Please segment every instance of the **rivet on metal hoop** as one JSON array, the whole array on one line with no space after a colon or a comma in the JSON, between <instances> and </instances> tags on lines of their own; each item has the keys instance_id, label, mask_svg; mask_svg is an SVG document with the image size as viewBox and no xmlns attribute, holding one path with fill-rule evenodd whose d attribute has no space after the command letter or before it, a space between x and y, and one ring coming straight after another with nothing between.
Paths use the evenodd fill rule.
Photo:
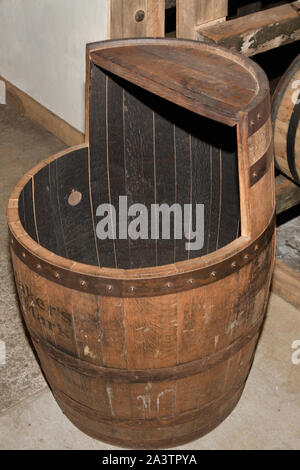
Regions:
<instances>
[{"instance_id":1,"label":"rivet on metal hoop","mask_svg":"<svg viewBox=\"0 0 300 470\"><path fill-rule=\"evenodd\" d=\"M261 116L262 117L260 113L257 114L257 119L260 120L261 120Z\"/></svg>"},{"instance_id":2,"label":"rivet on metal hoop","mask_svg":"<svg viewBox=\"0 0 300 470\"><path fill-rule=\"evenodd\" d=\"M193 284L194 282L194 278L193 280L192 278L188 280L189 285L190 284Z\"/></svg>"},{"instance_id":3,"label":"rivet on metal hoop","mask_svg":"<svg viewBox=\"0 0 300 470\"><path fill-rule=\"evenodd\" d=\"M252 174L252 177L255 178L257 177L257 172L254 171Z\"/></svg>"},{"instance_id":4,"label":"rivet on metal hoop","mask_svg":"<svg viewBox=\"0 0 300 470\"><path fill-rule=\"evenodd\" d=\"M166 286L169 290L172 286L172 283L170 282L169 281L166 285Z\"/></svg>"},{"instance_id":5,"label":"rivet on metal hoop","mask_svg":"<svg viewBox=\"0 0 300 470\"><path fill-rule=\"evenodd\" d=\"M86 287L87 286L87 282L84 280L80 280L80 284L82 287Z\"/></svg>"},{"instance_id":6,"label":"rivet on metal hoop","mask_svg":"<svg viewBox=\"0 0 300 470\"><path fill-rule=\"evenodd\" d=\"M255 251L258 251L259 250L259 246L257 243L254 248Z\"/></svg>"},{"instance_id":7,"label":"rivet on metal hoop","mask_svg":"<svg viewBox=\"0 0 300 470\"><path fill-rule=\"evenodd\" d=\"M39 270L41 270L41 264L37 264L36 268Z\"/></svg>"},{"instance_id":8,"label":"rivet on metal hoop","mask_svg":"<svg viewBox=\"0 0 300 470\"><path fill-rule=\"evenodd\" d=\"M14 243L14 239L12 237L10 241L11 245L15 244Z\"/></svg>"},{"instance_id":9,"label":"rivet on metal hoop","mask_svg":"<svg viewBox=\"0 0 300 470\"><path fill-rule=\"evenodd\" d=\"M249 255L247 254L244 255L244 260L248 260L249 259Z\"/></svg>"},{"instance_id":10,"label":"rivet on metal hoop","mask_svg":"<svg viewBox=\"0 0 300 470\"><path fill-rule=\"evenodd\" d=\"M113 286L111 285L107 285L106 288L107 291L110 292L113 290Z\"/></svg>"},{"instance_id":11,"label":"rivet on metal hoop","mask_svg":"<svg viewBox=\"0 0 300 470\"><path fill-rule=\"evenodd\" d=\"M216 271L212 271L211 273L211 277L215 278L216 276Z\"/></svg>"},{"instance_id":12,"label":"rivet on metal hoop","mask_svg":"<svg viewBox=\"0 0 300 470\"><path fill-rule=\"evenodd\" d=\"M237 264L236 261L234 261L231 263L231 267L233 268L236 268Z\"/></svg>"},{"instance_id":13,"label":"rivet on metal hoop","mask_svg":"<svg viewBox=\"0 0 300 470\"><path fill-rule=\"evenodd\" d=\"M57 272L55 272L54 275L56 279L60 279L61 277L61 275Z\"/></svg>"},{"instance_id":14,"label":"rivet on metal hoop","mask_svg":"<svg viewBox=\"0 0 300 470\"><path fill-rule=\"evenodd\" d=\"M24 252L22 252L22 257L25 258L26 258L26 253Z\"/></svg>"},{"instance_id":15,"label":"rivet on metal hoop","mask_svg":"<svg viewBox=\"0 0 300 470\"><path fill-rule=\"evenodd\" d=\"M129 288L129 292L133 293L135 291L135 287L134 286L130 286Z\"/></svg>"},{"instance_id":16,"label":"rivet on metal hoop","mask_svg":"<svg viewBox=\"0 0 300 470\"><path fill-rule=\"evenodd\" d=\"M255 124L255 122L256 121L252 120L251 119L250 124L253 128Z\"/></svg>"}]
</instances>

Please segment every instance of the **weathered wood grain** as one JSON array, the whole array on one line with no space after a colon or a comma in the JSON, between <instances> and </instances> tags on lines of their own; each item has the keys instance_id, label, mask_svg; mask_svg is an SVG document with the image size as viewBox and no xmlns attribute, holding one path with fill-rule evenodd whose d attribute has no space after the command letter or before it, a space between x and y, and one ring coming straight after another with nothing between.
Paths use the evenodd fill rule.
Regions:
<instances>
[{"instance_id":1,"label":"weathered wood grain","mask_svg":"<svg viewBox=\"0 0 300 470\"><path fill-rule=\"evenodd\" d=\"M109 5L108 38L111 39L133 37L164 37L165 17L165 0L109 0Z\"/></svg>"},{"instance_id":2,"label":"weathered wood grain","mask_svg":"<svg viewBox=\"0 0 300 470\"><path fill-rule=\"evenodd\" d=\"M214 41L215 43L249 56L267 51L295 41L299 40L300 36L300 27L299 2L294 2L290 4L283 5L237 18L223 23L205 27L197 27L198 34L210 39Z\"/></svg>"},{"instance_id":3,"label":"weathered wood grain","mask_svg":"<svg viewBox=\"0 0 300 470\"><path fill-rule=\"evenodd\" d=\"M176 6L177 10L177 25L176 34L178 38L192 39L196 39L196 29L199 25L206 26L216 22L225 21L228 11L228 0L177 0Z\"/></svg>"},{"instance_id":4,"label":"weathered wood grain","mask_svg":"<svg viewBox=\"0 0 300 470\"><path fill-rule=\"evenodd\" d=\"M95 438L126 447L143 448L173 447L204 435L224 420L238 402L251 367L268 300L275 253L274 208L274 162L267 165L263 161L255 178L250 178L253 167L260 164L270 146L268 87L265 75L248 60L206 44L178 41L174 47L168 40L129 40L90 45L88 49L87 111L88 128L86 144L46 159L25 175L12 192L8 207L11 252L16 282L24 319L48 382L61 409L78 428ZM123 191L131 203L205 203L206 210L205 246L194 256L186 251L181 240L137 241L136 245L125 240L98 241L95 236L95 209L101 203L116 202ZM75 192L82 194L76 204ZM223 79L227 89L218 86Z\"/></svg>"}]
</instances>

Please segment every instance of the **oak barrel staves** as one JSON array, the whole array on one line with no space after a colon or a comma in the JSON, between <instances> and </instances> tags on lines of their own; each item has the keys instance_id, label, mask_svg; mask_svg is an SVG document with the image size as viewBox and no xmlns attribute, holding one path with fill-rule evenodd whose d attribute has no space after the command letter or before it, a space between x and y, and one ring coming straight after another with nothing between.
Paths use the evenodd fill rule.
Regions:
<instances>
[{"instance_id":1,"label":"oak barrel staves","mask_svg":"<svg viewBox=\"0 0 300 470\"><path fill-rule=\"evenodd\" d=\"M268 300L275 251L274 210L274 173L268 80L261 69L249 59L213 45L185 40L137 39L90 44L87 49L87 142L46 159L25 175L12 192L7 209L13 267L24 319L48 382L61 409L76 426L94 438L125 447L154 448L175 446L195 439L210 431L226 418L240 398L252 363ZM204 244L200 250L186 250L185 240L119 239L99 240L96 233L97 221L96 209L102 202L116 205L121 194L127 195L129 204L142 203L148 208L153 204L204 204Z\"/></svg>"}]
</instances>

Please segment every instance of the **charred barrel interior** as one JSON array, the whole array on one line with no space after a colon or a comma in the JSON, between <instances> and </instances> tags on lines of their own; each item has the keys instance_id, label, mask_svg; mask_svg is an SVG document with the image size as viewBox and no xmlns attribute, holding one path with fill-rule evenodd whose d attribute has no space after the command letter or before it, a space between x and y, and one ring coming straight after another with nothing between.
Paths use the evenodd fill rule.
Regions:
<instances>
[{"instance_id":1,"label":"charred barrel interior","mask_svg":"<svg viewBox=\"0 0 300 470\"><path fill-rule=\"evenodd\" d=\"M181 107L110 73L92 63L90 89L90 153L87 148L75 151L52 162L37 173L25 187L21 195L19 211L21 221L28 234L41 245L56 254L82 263L104 267L130 269L163 265L198 257L216 251L240 236L240 213L236 126L231 127ZM159 225L158 239L151 239L151 208L153 204L171 206L178 203L182 209L186 205L204 204L204 213L201 221L204 239L200 249L189 249L184 234L184 210L181 215L182 240L174 238L175 212L170 212L170 239L163 239L162 228L162 218L158 219ZM127 196L127 205L144 204L148 210L149 220L147 234L141 239L119 239L119 196ZM97 207L102 204L112 204L117 210L112 226L116 235L115 239L100 240L97 236ZM196 229L196 212L192 211L190 230L194 233ZM72 194L80 199L72 205ZM128 216L126 222L127 228L133 218Z\"/></svg>"}]
</instances>

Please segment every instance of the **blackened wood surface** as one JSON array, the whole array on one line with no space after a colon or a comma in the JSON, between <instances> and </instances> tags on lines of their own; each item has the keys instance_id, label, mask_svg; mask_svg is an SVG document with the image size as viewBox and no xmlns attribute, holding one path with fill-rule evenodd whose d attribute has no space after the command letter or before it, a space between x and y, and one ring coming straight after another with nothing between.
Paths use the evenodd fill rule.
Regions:
<instances>
[{"instance_id":1,"label":"blackened wood surface","mask_svg":"<svg viewBox=\"0 0 300 470\"><path fill-rule=\"evenodd\" d=\"M196 122L194 121L191 131L192 131L191 142L191 175L192 179L191 183L192 187L191 196L191 203L193 208L191 229L194 233L196 231L195 208L196 204L204 204L204 228L204 246L199 250L191 250L189 254L189 258L194 258L196 252L198 257L199 256L206 254L207 250L209 235L210 225L209 223L212 217L216 217L217 214L212 213L211 202L212 185L211 172L211 144L203 138L203 133L209 130L205 128L210 124L205 120L198 118Z\"/></svg>"},{"instance_id":2,"label":"blackened wood surface","mask_svg":"<svg viewBox=\"0 0 300 470\"><path fill-rule=\"evenodd\" d=\"M236 140L236 129L197 115L150 93L111 74L107 75L105 87L109 97L103 105L108 107L107 118L102 126L91 124L91 136L93 144L100 150L97 154L91 149L91 160L95 159L104 170L99 181L101 187L106 188L107 199L113 203L118 211L118 196L127 194L129 207L133 204L145 204L148 211L148 240L143 239L123 241L117 240L99 247L100 258L112 259L103 266L115 267L114 252L119 268L136 268L167 264L200 256L214 251L237 238L240 216ZM184 204L192 204L193 218L190 230L195 230L195 204L204 204L204 246L199 250L188 250L188 235L182 222L183 240L174 240L174 216L171 212L170 240L162 240L161 217L160 224L159 240L151 240L150 212L152 204L167 204L171 206L175 203L180 204L184 216ZM101 89L106 72L93 68L93 76L99 76L99 88L95 80L90 86ZM109 158L109 174L105 168L104 161ZM93 183L93 202L97 183L96 179ZM91 114L90 121L97 121L97 112L95 117ZM102 144L107 141L107 151ZM95 96L95 91L91 89L91 96ZM134 217L128 217L128 225ZM118 235L118 223L116 229Z\"/></svg>"},{"instance_id":3,"label":"blackened wood surface","mask_svg":"<svg viewBox=\"0 0 300 470\"><path fill-rule=\"evenodd\" d=\"M49 184L50 188L49 193L49 203L51 210L49 214L52 222L52 231L48 232L47 244L44 246L47 248L56 243L51 239L55 237L56 241L57 250L57 254L62 256L67 257L67 253L65 243L63 231L63 227L61 221L61 216L59 202L58 192L57 169L57 161L55 160L49 164ZM37 180L36 185L37 183L38 193L36 199L36 212L39 218L40 216L40 209L38 207L43 198L39 199L39 194L44 190L42 181L39 183ZM39 174L35 176L35 180L39 179ZM39 227L43 222L39 220ZM48 184L45 182L46 186ZM42 177L43 180L43 174Z\"/></svg>"},{"instance_id":4,"label":"blackened wood surface","mask_svg":"<svg viewBox=\"0 0 300 470\"><path fill-rule=\"evenodd\" d=\"M20 207L19 211L21 220L27 233L37 242L37 237L34 220L33 201L32 180L29 180L25 186L21 196L23 208ZM22 209L24 210L22 214Z\"/></svg>"},{"instance_id":5,"label":"blackened wood surface","mask_svg":"<svg viewBox=\"0 0 300 470\"><path fill-rule=\"evenodd\" d=\"M126 186L128 197L128 206L135 204L146 204L148 211L148 219L149 221L150 208L149 204L154 203L155 197L155 170L155 145L153 132L154 120L154 115L149 103L150 96L142 90L138 90L127 83L123 82L124 90L124 121L125 125L124 136L126 175ZM128 267L144 267L156 264L156 243L149 235L148 229L148 239L129 240L130 248L130 263ZM128 223L132 223L133 217L128 217Z\"/></svg>"},{"instance_id":6,"label":"blackened wood surface","mask_svg":"<svg viewBox=\"0 0 300 470\"><path fill-rule=\"evenodd\" d=\"M99 68L92 65L90 96L90 153L83 149L57 159L34 177L35 193L36 225L41 244L55 253L80 262L108 267L137 268L168 264L202 256L226 245L238 237L240 216L236 140L236 129L197 115L112 75L108 75ZM119 196L128 196L128 207L134 204L144 204L148 212L148 239L119 239ZM162 239L162 217L160 216L159 240L151 239L151 206L166 204L171 207L175 202L182 208L182 240L174 240L174 213L170 213L170 239ZM116 239L100 240L95 233L100 217L95 216L99 204L112 204L116 210L116 220L111 219ZM204 204L204 227L202 223L199 230L203 230L204 244L200 249L194 250L189 242L191 232L196 230L196 204ZM30 234L35 238L35 223L32 205L31 185L27 185L24 191L25 210L23 220ZM72 207L67 201L73 189L82 193L82 199L78 205ZM192 213L188 231L183 219ZM184 205L192 204L192 212L186 211ZM135 217L130 216L124 221L129 225Z\"/></svg>"},{"instance_id":7,"label":"blackened wood surface","mask_svg":"<svg viewBox=\"0 0 300 470\"><path fill-rule=\"evenodd\" d=\"M184 127L184 113L181 113L181 118L178 127L174 125L175 142L176 177L175 182L176 203L182 207L186 204L190 204L191 194L191 183L190 185L192 168L191 151L191 134ZM186 248L186 241L184 238L181 240L175 240L175 249L174 256L175 260L180 261L185 260L187 255ZM184 230L183 222L182 224L182 230Z\"/></svg>"},{"instance_id":8,"label":"blackened wood surface","mask_svg":"<svg viewBox=\"0 0 300 470\"><path fill-rule=\"evenodd\" d=\"M65 247L62 232L62 227L59 213L57 195L56 170L54 177L54 186L50 176L50 170L51 166L47 165L38 172L34 177L36 222L39 239L40 244L55 253L66 256Z\"/></svg>"},{"instance_id":9,"label":"blackened wood surface","mask_svg":"<svg viewBox=\"0 0 300 470\"><path fill-rule=\"evenodd\" d=\"M123 268L128 267L130 258L129 253L129 240L118 239L120 235L119 216L118 218L119 196L126 196L126 186L124 136L125 128L124 119L124 89L111 79L107 78L107 156L108 162L110 203L117 209L117 214L115 227L116 239L113 244L115 259L115 267ZM103 160L105 153L103 155L99 154L98 158ZM100 254L104 249L104 247L100 247Z\"/></svg>"},{"instance_id":10,"label":"blackened wood surface","mask_svg":"<svg viewBox=\"0 0 300 470\"><path fill-rule=\"evenodd\" d=\"M91 63L90 92L90 114L89 118L90 126L90 173L91 195L93 206L94 216L96 213L97 209L100 204L110 204L110 199L108 181L108 162L107 127L107 116L106 112L108 79L99 68L95 67ZM111 266L115 267L116 261L115 257L113 240L100 240L97 236L97 241L100 266ZM96 217L95 222L96 226L99 220Z\"/></svg>"},{"instance_id":11,"label":"blackened wood surface","mask_svg":"<svg viewBox=\"0 0 300 470\"><path fill-rule=\"evenodd\" d=\"M66 250L68 258L88 264L97 264L97 259L94 230L91 211L89 190L88 153L86 149L79 150L57 160L57 179L59 206ZM83 196L79 204L75 206L69 204L68 199L73 190L79 191Z\"/></svg>"},{"instance_id":12,"label":"blackened wood surface","mask_svg":"<svg viewBox=\"0 0 300 470\"><path fill-rule=\"evenodd\" d=\"M171 119L157 113L155 113L155 148L156 170L156 202L161 205L166 204L170 206L175 202L175 165L174 132L174 125ZM174 219L170 212L170 240L163 240L163 223L161 215L160 217L159 239L157 242L157 265L173 263L174 259Z\"/></svg>"}]
</instances>

